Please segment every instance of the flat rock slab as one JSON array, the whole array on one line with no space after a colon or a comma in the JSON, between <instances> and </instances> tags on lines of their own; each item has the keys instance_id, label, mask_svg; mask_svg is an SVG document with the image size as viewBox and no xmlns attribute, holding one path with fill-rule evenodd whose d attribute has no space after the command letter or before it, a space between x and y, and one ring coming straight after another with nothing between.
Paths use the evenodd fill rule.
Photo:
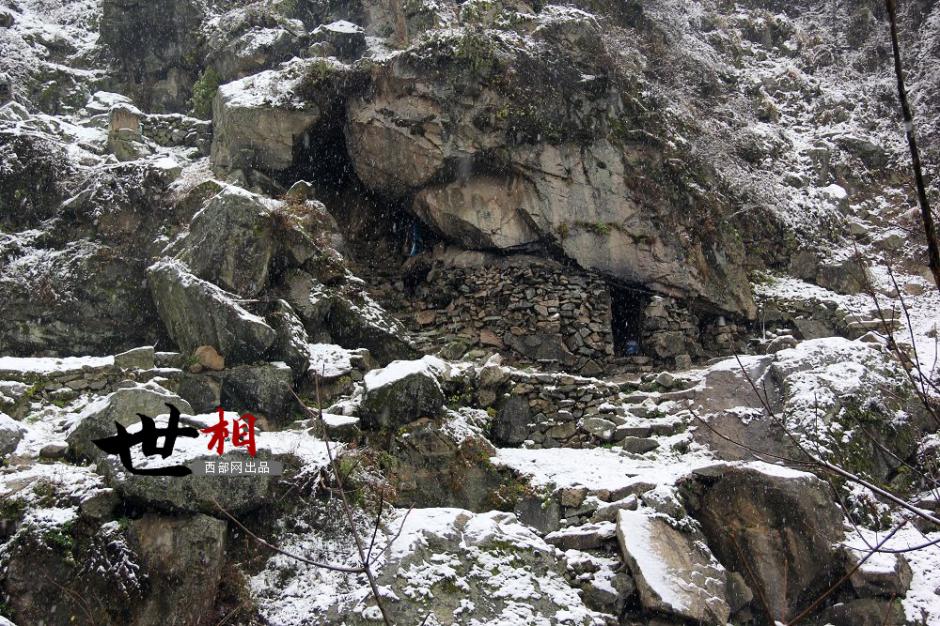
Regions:
<instances>
[{"instance_id":1,"label":"flat rock slab","mask_svg":"<svg viewBox=\"0 0 940 626\"><path fill-rule=\"evenodd\" d=\"M671 615L703 624L726 624L730 610L725 598L725 571L701 542L669 525L664 518L637 511L619 510L617 518L617 535L625 562L635 581L643 607L648 610Z\"/></svg>"}]
</instances>

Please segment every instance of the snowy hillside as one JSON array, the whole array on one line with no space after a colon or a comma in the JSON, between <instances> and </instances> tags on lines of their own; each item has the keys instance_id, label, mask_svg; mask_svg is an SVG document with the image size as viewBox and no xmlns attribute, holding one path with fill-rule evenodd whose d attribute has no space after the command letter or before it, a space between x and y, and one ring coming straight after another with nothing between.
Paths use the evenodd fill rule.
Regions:
<instances>
[{"instance_id":1,"label":"snowy hillside","mask_svg":"<svg viewBox=\"0 0 940 626\"><path fill-rule=\"evenodd\" d=\"M898 97L885 5L878 0L574 0L554 4L531 0L165 0L0 0L0 624L465 625L940 625L940 286L933 283ZM940 206L940 9L934 0L899 1L900 44L931 207Z\"/></svg>"}]
</instances>

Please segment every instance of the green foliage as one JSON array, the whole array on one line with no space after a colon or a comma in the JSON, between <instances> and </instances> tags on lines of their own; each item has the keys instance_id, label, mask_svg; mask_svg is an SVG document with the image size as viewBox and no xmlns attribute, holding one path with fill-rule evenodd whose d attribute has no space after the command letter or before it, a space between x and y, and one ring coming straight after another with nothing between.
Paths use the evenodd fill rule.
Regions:
<instances>
[{"instance_id":1,"label":"green foliage","mask_svg":"<svg viewBox=\"0 0 940 626\"><path fill-rule=\"evenodd\" d=\"M364 63L353 69L346 68L322 58L316 58L308 65L296 89L297 94L302 100L316 103L322 107L336 106L347 96L361 93L369 83L370 78L368 64Z\"/></svg>"},{"instance_id":2,"label":"green foliage","mask_svg":"<svg viewBox=\"0 0 940 626\"><path fill-rule=\"evenodd\" d=\"M471 406L473 403L473 399L472 392L465 390L450 395L447 399L446 404L449 408L454 409L466 406Z\"/></svg>"},{"instance_id":3,"label":"green foliage","mask_svg":"<svg viewBox=\"0 0 940 626\"><path fill-rule=\"evenodd\" d=\"M489 77L492 73L500 71L500 65L496 40L481 31L471 31L466 32L455 41L454 58L463 62L473 74Z\"/></svg>"},{"instance_id":4,"label":"green foliage","mask_svg":"<svg viewBox=\"0 0 940 626\"><path fill-rule=\"evenodd\" d=\"M333 67L328 61L321 59L317 59L308 67L300 85L300 93L311 95L320 90L327 84L329 79L333 73Z\"/></svg>"},{"instance_id":5,"label":"green foliage","mask_svg":"<svg viewBox=\"0 0 940 626\"><path fill-rule=\"evenodd\" d=\"M52 403L59 408L64 408L70 404L73 400L62 397L58 397L51 400Z\"/></svg>"},{"instance_id":6,"label":"green foliage","mask_svg":"<svg viewBox=\"0 0 940 626\"><path fill-rule=\"evenodd\" d=\"M492 508L498 510L512 512L520 499L532 493L531 487L526 482L512 482L501 485L490 494L489 498Z\"/></svg>"},{"instance_id":7,"label":"green foliage","mask_svg":"<svg viewBox=\"0 0 940 626\"><path fill-rule=\"evenodd\" d=\"M38 497L37 504L42 507L50 507L55 505L57 500L55 488L52 484L42 481L35 484L32 489L34 494Z\"/></svg>"},{"instance_id":8,"label":"green foliage","mask_svg":"<svg viewBox=\"0 0 940 626\"><path fill-rule=\"evenodd\" d=\"M433 584L432 586L432 590L439 590L449 595L456 596L460 595L462 591L451 578L445 578Z\"/></svg>"},{"instance_id":9,"label":"green foliage","mask_svg":"<svg viewBox=\"0 0 940 626\"><path fill-rule=\"evenodd\" d=\"M212 115L212 103L215 96L221 83L221 77L213 67L207 67L194 84L193 89L192 96L189 102L193 116L203 119L211 119Z\"/></svg>"},{"instance_id":10,"label":"green foliage","mask_svg":"<svg viewBox=\"0 0 940 626\"><path fill-rule=\"evenodd\" d=\"M48 530L44 533L43 538L45 543L52 548L66 554L70 554L74 546L74 542L71 531L71 522L67 522L60 527Z\"/></svg>"},{"instance_id":11,"label":"green foliage","mask_svg":"<svg viewBox=\"0 0 940 626\"><path fill-rule=\"evenodd\" d=\"M19 521L22 517L26 508L26 504L24 500L10 498L0 501L0 520L7 521Z\"/></svg>"},{"instance_id":12,"label":"green foliage","mask_svg":"<svg viewBox=\"0 0 940 626\"><path fill-rule=\"evenodd\" d=\"M614 226L613 224L597 221L599 222L583 222L579 223L579 226L598 236L609 236Z\"/></svg>"}]
</instances>

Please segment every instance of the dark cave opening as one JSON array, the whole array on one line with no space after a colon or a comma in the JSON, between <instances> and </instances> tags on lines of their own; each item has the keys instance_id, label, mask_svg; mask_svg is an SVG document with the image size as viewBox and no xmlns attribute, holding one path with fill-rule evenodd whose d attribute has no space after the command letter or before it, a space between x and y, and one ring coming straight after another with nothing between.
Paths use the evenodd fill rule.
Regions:
<instances>
[{"instance_id":1,"label":"dark cave opening","mask_svg":"<svg viewBox=\"0 0 940 626\"><path fill-rule=\"evenodd\" d=\"M324 115L321 122L306 131L295 143L293 165L280 175L282 184L289 185L299 180L305 180L325 189L340 189L352 183L358 183L353 166L348 156L344 131L345 117L340 111L330 115Z\"/></svg>"},{"instance_id":2,"label":"dark cave opening","mask_svg":"<svg viewBox=\"0 0 940 626\"><path fill-rule=\"evenodd\" d=\"M609 289L611 300L611 327L613 338L615 356L620 357L638 356L643 354L642 334L644 318L644 312L651 299L651 294L647 291L636 288L611 285Z\"/></svg>"},{"instance_id":3,"label":"dark cave opening","mask_svg":"<svg viewBox=\"0 0 940 626\"><path fill-rule=\"evenodd\" d=\"M293 166L280 174L279 181L285 188L300 180L310 182L314 189L313 197L322 202L338 224L347 245L346 251L355 265L366 271L366 276L396 274L408 258L429 250L440 241L439 236L408 211L411 201L410 197L395 198L382 195L370 190L359 180L347 149L345 133L345 112L341 109L323 117L322 122L308 130L295 144Z\"/></svg>"}]
</instances>

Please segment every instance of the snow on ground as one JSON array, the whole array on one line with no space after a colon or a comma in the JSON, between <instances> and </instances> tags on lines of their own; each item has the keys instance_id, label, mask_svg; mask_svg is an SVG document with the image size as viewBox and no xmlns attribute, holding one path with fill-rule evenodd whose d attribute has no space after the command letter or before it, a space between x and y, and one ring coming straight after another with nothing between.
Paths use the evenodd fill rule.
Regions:
<instances>
[{"instance_id":1,"label":"snow on ground","mask_svg":"<svg viewBox=\"0 0 940 626\"><path fill-rule=\"evenodd\" d=\"M498 623L503 626L550 626L554 624L599 624L599 617L583 605L578 593L560 575L561 553L510 514L498 512L474 513L458 508L427 508L408 511L394 510L381 528L375 550L385 550L389 540L393 541L376 567L381 589L391 602L405 600L422 611L435 611L440 618L452 613L454 622L468 626ZM276 554L250 582L262 614L272 623L284 626L303 623L330 610L367 617L375 613L364 578L348 574L317 569ZM349 542L341 532L334 536L312 528L295 532L285 532L280 545L289 551L347 566L356 564ZM482 621L470 613L470 608L495 615L488 621ZM545 567L544 563L556 563L555 567ZM294 574L285 578L285 570Z\"/></svg>"},{"instance_id":2,"label":"snow on ground","mask_svg":"<svg viewBox=\"0 0 940 626\"><path fill-rule=\"evenodd\" d=\"M103 478L90 466L83 467L64 463L37 463L31 465L0 468L0 501L7 507L22 507L23 516L18 525L23 532L42 532L60 527L74 520L78 515L78 506L84 501L105 489Z\"/></svg>"},{"instance_id":3,"label":"snow on ground","mask_svg":"<svg viewBox=\"0 0 940 626\"><path fill-rule=\"evenodd\" d=\"M366 389L377 389L416 374L422 374L435 379L449 371L448 365L439 358L432 356L426 356L416 360L403 360L393 361L386 367L368 372L364 379Z\"/></svg>"},{"instance_id":4,"label":"snow on ground","mask_svg":"<svg viewBox=\"0 0 940 626\"><path fill-rule=\"evenodd\" d=\"M551 449L521 449L500 448L491 460L495 465L510 468L531 479L532 485L554 489L583 486L594 492L600 490L617 491L641 484L671 483L695 469L714 464L715 460L705 453L687 455L677 462L665 463L654 460L633 458L614 450L602 448L584 449L555 448Z\"/></svg>"},{"instance_id":5,"label":"snow on ground","mask_svg":"<svg viewBox=\"0 0 940 626\"><path fill-rule=\"evenodd\" d=\"M95 493L103 487L103 478L90 466L79 466L63 463L38 463L29 465L6 467L0 474L0 501L23 500L29 503L39 503L43 497L29 488L41 480L55 485L57 492L78 500L82 500Z\"/></svg>"},{"instance_id":6,"label":"snow on ground","mask_svg":"<svg viewBox=\"0 0 940 626\"><path fill-rule=\"evenodd\" d=\"M87 356L79 357L22 357L0 356L0 376L5 372L17 372L27 374L35 374L46 375L54 373L66 373L74 371L81 371L84 367L93 368L110 367L114 365L114 360L112 356L98 357Z\"/></svg>"},{"instance_id":7,"label":"snow on ground","mask_svg":"<svg viewBox=\"0 0 940 626\"><path fill-rule=\"evenodd\" d=\"M358 602L366 595L363 577L348 573L325 570L281 554L275 554L267 561L263 570L250 578L249 585L261 615L271 624L278 626L289 626L316 623L316 616L325 614L333 604L352 604ZM301 519L293 520L289 531L284 525L284 520L280 521L277 543L281 549L314 560L346 567L357 567L358 561L348 536L343 533L329 530Z\"/></svg>"},{"instance_id":8,"label":"snow on ground","mask_svg":"<svg viewBox=\"0 0 940 626\"><path fill-rule=\"evenodd\" d=\"M887 550L902 550L934 542L938 544L902 554L908 561L913 572L913 580L906 596L902 601L907 619L914 622L930 625L940 624L940 543L940 531L923 533L908 523L882 547ZM878 532L863 529L864 539L855 534L846 543L860 559L869 551L868 545L873 546L883 540L888 531ZM893 569L894 557L890 554L876 554L871 557L872 566Z\"/></svg>"},{"instance_id":9,"label":"snow on ground","mask_svg":"<svg viewBox=\"0 0 940 626\"><path fill-rule=\"evenodd\" d=\"M351 351L334 344L312 343L308 345L309 363L309 372L320 376L326 379L336 378L347 374L352 370L351 357Z\"/></svg>"},{"instance_id":10,"label":"snow on ground","mask_svg":"<svg viewBox=\"0 0 940 626\"><path fill-rule=\"evenodd\" d=\"M25 428L25 434L15 450L15 455L22 457L35 458L39 456L39 452L45 445L55 442L63 442L76 421L82 416L103 409L105 404L101 396L86 394L80 396L61 408L54 405L42 405L34 404L26 418L18 423Z\"/></svg>"}]
</instances>

